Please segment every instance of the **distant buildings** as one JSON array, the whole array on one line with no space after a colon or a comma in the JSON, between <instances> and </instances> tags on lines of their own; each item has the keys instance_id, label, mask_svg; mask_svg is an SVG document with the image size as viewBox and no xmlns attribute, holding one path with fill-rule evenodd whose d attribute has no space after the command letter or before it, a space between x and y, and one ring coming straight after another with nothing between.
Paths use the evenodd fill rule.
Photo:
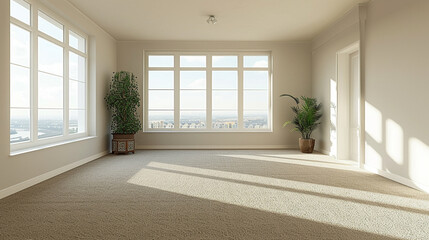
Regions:
<instances>
[{"instance_id":1,"label":"distant buildings","mask_svg":"<svg viewBox=\"0 0 429 240\"><path fill-rule=\"evenodd\" d=\"M244 128L253 129L264 129L268 128L267 121L265 117L258 118L246 119L243 121L244 125ZM214 121L212 124L212 129L234 129L238 128L238 124L237 120L233 119L219 119ZM206 128L206 122L199 119L194 119L192 120L181 120L180 123L179 128L184 129L202 129ZM174 128L174 120L156 120L149 122L149 128L154 129L169 129Z\"/></svg>"},{"instance_id":2,"label":"distant buildings","mask_svg":"<svg viewBox=\"0 0 429 240\"><path fill-rule=\"evenodd\" d=\"M30 123L28 119L11 119L10 130L10 143L15 143L29 141L31 137L30 128ZM36 137L40 139L45 138L59 136L63 135L63 120L38 120L38 130L37 134L39 135ZM78 133L78 124L77 120L70 120L69 125L69 134Z\"/></svg>"}]
</instances>

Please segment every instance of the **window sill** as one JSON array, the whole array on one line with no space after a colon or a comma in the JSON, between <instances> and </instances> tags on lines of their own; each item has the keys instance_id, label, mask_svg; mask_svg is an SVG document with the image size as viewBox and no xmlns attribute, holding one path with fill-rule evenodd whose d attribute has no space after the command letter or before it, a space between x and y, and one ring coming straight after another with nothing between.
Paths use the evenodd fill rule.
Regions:
<instances>
[{"instance_id":1,"label":"window sill","mask_svg":"<svg viewBox=\"0 0 429 240\"><path fill-rule=\"evenodd\" d=\"M18 155L32 152L45 149L59 146L64 145L71 143L83 141L96 138L96 136L86 136L88 137L76 138L78 139L67 140L59 142L32 147L18 150L10 151L9 157L10 156L14 156Z\"/></svg>"}]
</instances>

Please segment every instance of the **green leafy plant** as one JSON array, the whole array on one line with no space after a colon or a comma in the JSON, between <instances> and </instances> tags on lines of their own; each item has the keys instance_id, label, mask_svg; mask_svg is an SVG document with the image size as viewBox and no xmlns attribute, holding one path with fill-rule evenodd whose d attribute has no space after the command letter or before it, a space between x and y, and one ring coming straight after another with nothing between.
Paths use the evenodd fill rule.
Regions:
<instances>
[{"instance_id":1,"label":"green leafy plant","mask_svg":"<svg viewBox=\"0 0 429 240\"><path fill-rule=\"evenodd\" d=\"M320 120L322 116L321 109L321 104L317 102L316 98L304 97L306 96L301 96L302 103L301 104L299 99L289 94L282 94L281 97L290 97L296 102L296 106L292 106L291 108L295 115L291 121L288 121L283 124L283 127L288 126L286 125L293 124L295 127L291 130L300 132L303 139L310 139L312 133L317 127L320 123L319 119Z\"/></svg>"},{"instance_id":2,"label":"green leafy plant","mask_svg":"<svg viewBox=\"0 0 429 240\"><path fill-rule=\"evenodd\" d=\"M134 134L142 129L141 123L136 109L140 106L140 96L138 90L138 84L136 80L137 77L132 73L124 71L114 73L108 92L105 98L108 110L110 110L112 114L112 121L111 130L113 134Z\"/></svg>"}]
</instances>

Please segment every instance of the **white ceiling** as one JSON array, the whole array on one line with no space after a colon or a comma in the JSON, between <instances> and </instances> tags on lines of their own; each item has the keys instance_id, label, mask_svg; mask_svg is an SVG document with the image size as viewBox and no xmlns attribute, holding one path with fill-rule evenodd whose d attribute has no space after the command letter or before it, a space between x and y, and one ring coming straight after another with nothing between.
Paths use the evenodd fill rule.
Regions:
<instances>
[{"instance_id":1,"label":"white ceiling","mask_svg":"<svg viewBox=\"0 0 429 240\"><path fill-rule=\"evenodd\" d=\"M290 41L311 39L331 23L343 15L357 4L367 0L68 0L74 5L118 40L195 40L238 41ZM218 23L214 25L207 24L206 20L211 13L217 17Z\"/></svg>"}]
</instances>

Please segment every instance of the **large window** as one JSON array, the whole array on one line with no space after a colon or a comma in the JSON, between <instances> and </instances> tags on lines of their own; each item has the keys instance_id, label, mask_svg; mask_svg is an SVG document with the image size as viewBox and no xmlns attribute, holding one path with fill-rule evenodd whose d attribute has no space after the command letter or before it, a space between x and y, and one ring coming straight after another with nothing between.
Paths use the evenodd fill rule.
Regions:
<instances>
[{"instance_id":1,"label":"large window","mask_svg":"<svg viewBox=\"0 0 429 240\"><path fill-rule=\"evenodd\" d=\"M144 131L271 131L271 67L270 53L263 52L223 53L196 53L190 52L184 53L176 52L172 53L146 52L145 57L145 126Z\"/></svg>"},{"instance_id":2,"label":"large window","mask_svg":"<svg viewBox=\"0 0 429 240\"><path fill-rule=\"evenodd\" d=\"M37 1L11 0L10 19L10 134L11 151L85 136L87 132L86 91L87 87L87 41L85 35L75 29L46 9Z\"/></svg>"}]
</instances>

